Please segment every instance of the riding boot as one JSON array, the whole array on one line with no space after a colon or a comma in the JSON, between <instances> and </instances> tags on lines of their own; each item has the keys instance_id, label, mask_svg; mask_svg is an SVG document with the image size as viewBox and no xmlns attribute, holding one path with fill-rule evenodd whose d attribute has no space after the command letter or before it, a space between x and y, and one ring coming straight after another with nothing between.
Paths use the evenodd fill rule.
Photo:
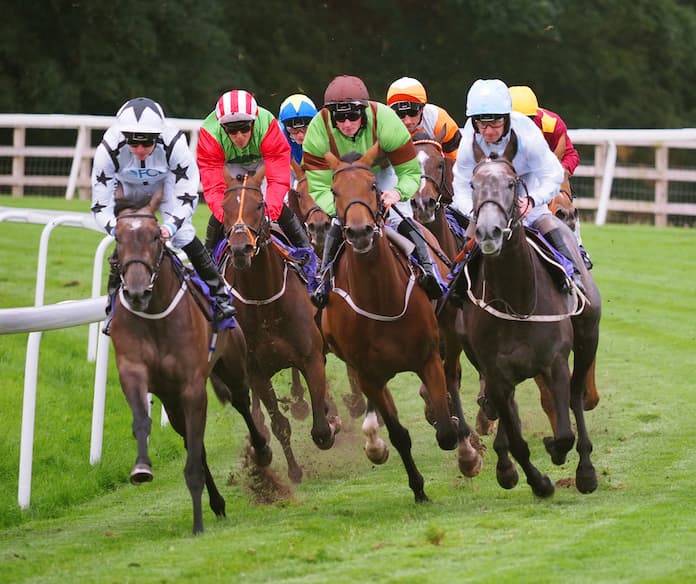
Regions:
<instances>
[{"instance_id":1,"label":"riding boot","mask_svg":"<svg viewBox=\"0 0 696 584\"><path fill-rule=\"evenodd\" d=\"M213 298L213 323L215 327L236 314L236 309L231 305L228 291L218 270L210 255L198 238L194 236L193 240L182 248L188 257L198 274L209 287L210 294Z\"/></svg>"},{"instance_id":2,"label":"riding boot","mask_svg":"<svg viewBox=\"0 0 696 584\"><path fill-rule=\"evenodd\" d=\"M329 282L328 273L343 240L341 226L333 222L326 236L323 253L320 271L320 282L313 294L311 296L311 301L317 308L321 308L325 307L328 301L329 287Z\"/></svg>"},{"instance_id":3,"label":"riding boot","mask_svg":"<svg viewBox=\"0 0 696 584\"><path fill-rule=\"evenodd\" d=\"M429 298L434 300L441 298L443 293L437 278L432 261L429 254L426 242L424 238L408 217L400 222L397 231L414 243L415 247L414 254L419 264L424 272L423 276L420 280L420 284L426 292Z\"/></svg>"},{"instance_id":4,"label":"riding boot","mask_svg":"<svg viewBox=\"0 0 696 584\"><path fill-rule=\"evenodd\" d=\"M593 268L593 263L588 253L584 247L585 246L579 245L581 255L584 263L587 269L590 270Z\"/></svg>"},{"instance_id":5,"label":"riding boot","mask_svg":"<svg viewBox=\"0 0 696 584\"><path fill-rule=\"evenodd\" d=\"M212 257L215 247L224 234L224 226L212 213L207 224L205 242L204 247Z\"/></svg>"},{"instance_id":6,"label":"riding boot","mask_svg":"<svg viewBox=\"0 0 696 584\"><path fill-rule=\"evenodd\" d=\"M296 215L284 204L280 215L277 222L293 247L300 249L305 249L309 252L312 252L311 243L307 234ZM299 262L303 265L310 259L310 255L306 254L304 258Z\"/></svg>"},{"instance_id":7,"label":"riding boot","mask_svg":"<svg viewBox=\"0 0 696 584\"><path fill-rule=\"evenodd\" d=\"M581 278L580 270L574 257L567 245L559 228L555 228L542 235L554 246L556 250L572 263L573 269L573 273L571 277L572 281L583 294L585 293L585 288Z\"/></svg>"},{"instance_id":8,"label":"riding boot","mask_svg":"<svg viewBox=\"0 0 696 584\"><path fill-rule=\"evenodd\" d=\"M118 266L118 258L117 253L115 250L111 257L109 258L110 270L107 283L107 303L105 311L106 316L102 330L103 334L109 336L111 323L113 316L113 306L115 299L115 295L120 286L121 282L120 272Z\"/></svg>"}]
</instances>

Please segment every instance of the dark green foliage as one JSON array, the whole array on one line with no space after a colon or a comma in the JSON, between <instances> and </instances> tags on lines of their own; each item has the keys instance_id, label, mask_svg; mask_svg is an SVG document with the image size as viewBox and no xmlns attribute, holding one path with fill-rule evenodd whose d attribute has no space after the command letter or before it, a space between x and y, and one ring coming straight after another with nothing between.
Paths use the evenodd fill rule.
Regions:
<instances>
[{"instance_id":1,"label":"dark green foliage","mask_svg":"<svg viewBox=\"0 0 696 584\"><path fill-rule=\"evenodd\" d=\"M358 0L354 2L312 1L222 2L205 0L99 3L74 0L45 0L37 10L32 4L13 0L14 8L3 12L0 42L0 112L113 114L126 99L144 94L161 102L169 116L204 118L222 92L238 86L253 91L261 104L275 113L283 97L295 92L308 93L320 106L325 86L336 74L347 73L363 76L374 99L383 100L389 83L404 74L422 80L433 102L445 107L463 125L467 90L475 79L497 77L509 83L533 86L542 105L561 113L571 127L630 127L661 128L693 125L696 109L692 88L696 79L696 10L691 3L667 0L658 3L646 0L583 1L526 0L508 3L483 0L443 0L436 3L419 0Z\"/></svg>"}]
</instances>

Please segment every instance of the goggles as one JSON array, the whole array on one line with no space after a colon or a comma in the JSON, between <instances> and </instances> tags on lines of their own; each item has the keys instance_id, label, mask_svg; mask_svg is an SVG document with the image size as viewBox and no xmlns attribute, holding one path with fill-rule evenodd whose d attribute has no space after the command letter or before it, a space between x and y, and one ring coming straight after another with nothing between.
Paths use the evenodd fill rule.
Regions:
<instances>
[{"instance_id":1,"label":"goggles","mask_svg":"<svg viewBox=\"0 0 696 584\"><path fill-rule=\"evenodd\" d=\"M408 116L411 117L416 117L420 115L423 109L423 104L417 102L399 101L401 102L396 102L390 106L396 113L402 119Z\"/></svg>"},{"instance_id":2,"label":"goggles","mask_svg":"<svg viewBox=\"0 0 696 584\"><path fill-rule=\"evenodd\" d=\"M312 119L311 117L299 117L297 118L288 119L284 123L285 129L290 133L304 129L308 126Z\"/></svg>"},{"instance_id":3,"label":"goggles","mask_svg":"<svg viewBox=\"0 0 696 584\"><path fill-rule=\"evenodd\" d=\"M128 146L138 146L149 147L153 146L156 142L160 134L146 134L132 133L124 133L124 137L126 138L126 142Z\"/></svg>"},{"instance_id":4,"label":"goggles","mask_svg":"<svg viewBox=\"0 0 696 584\"><path fill-rule=\"evenodd\" d=\"M359 120L362 116L362 110L353 110L344 112L338 111L334 112L333 117L336 122L344 122L348 120L352 122Z\"/></svg>"},{"instance_id":5,"label":"goggles","mask_svg":"<svg viewBox=\"0 0 696 584\"><path fill-rule=\"evenodd\" d=\"M501 115L490 115L486 114L488 115L475 116L474 121L479 129L492 128L497 129L503 127L505 123L505 117Z\"/></svg>"},{"instance_id":6,"label":"goggles","mask_svg":"<svg viewBox=\"0 0 696 584\"><path fill-rule=\"evenodd\" d=\"M239 122L232 122L221 124L226 133L230 135L234 135L240 133L245 134L251 131L253 125L253 121L243 121Z\"/></svg>"}]
</instances>

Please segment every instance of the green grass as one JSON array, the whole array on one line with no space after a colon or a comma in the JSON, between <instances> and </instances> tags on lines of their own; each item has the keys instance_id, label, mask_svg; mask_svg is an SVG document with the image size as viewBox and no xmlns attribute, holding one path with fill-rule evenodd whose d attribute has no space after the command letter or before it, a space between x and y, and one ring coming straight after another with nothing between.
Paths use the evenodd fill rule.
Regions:
<instances>
[{"instance_id":1,"label":"green grass","mask_svg":"<svg viewBox=\"0 0 696 584\"><path fill-rule=\"evenodd\" d=\"M0 336L0 435L0 582L353 582L364 579L385 582L685 582L694 578L696 535L693 486L696 476L693 383L696 358L694 232L685 229L583 224L583 237L595 263L594 274L604 298L597 376L601 402L587 417L600 484L595 494L581 495L573 488L559 488L549 500L536 500L522 477L516 489L505 491L496 484L492 437L483 438L489 449L479 478L465 479L458 473L454 453L438 450L432 429L424 422L416 377L402 373L391 385L403 421L412 435L414 457L426 481L430 504L415 505L396 451L384 466L372 466L363 455L360 422L341 412L345 427L333 449L321 452L311 443L309 421L293 421L293 444L306 476L288 500L269 505L258 505L249 491L241 456L244 434L240 417L211 398L206 437L211 468L227 503L227 520L217 521L204 500L205 535L191 537L191 503L183 479L184 446L170 428L160 428L157 403L150 445L156 480L137 489L126 480L136 453L130 418L112 363L108 379L103 457L93 468L88 462L94 366L86 361L86 325L42 334L31 507L21 512L16 504L26 334ZM89 296L92 256L100 234L64 227L52 235L46 303ZM0 223L0 307L32 305L40 226ZM540 441L549 432L534 385L526 381L518 390L521 414L533 462L554 480L573 477L578 456L572 451L565 465L553 467ZM0 197L0 204L87 211L88 202ZM465 360L462 388L466 414L473 421L477 381ZM343 366L330 355L327 372L337 399L348 390ZM273 469L282 477L286 466L275 439ZM284 371L275 379L278 392L286 395L290 377ZM194 219L202 235L208 210L200 208Z\"/></svg>"}]
</instances>

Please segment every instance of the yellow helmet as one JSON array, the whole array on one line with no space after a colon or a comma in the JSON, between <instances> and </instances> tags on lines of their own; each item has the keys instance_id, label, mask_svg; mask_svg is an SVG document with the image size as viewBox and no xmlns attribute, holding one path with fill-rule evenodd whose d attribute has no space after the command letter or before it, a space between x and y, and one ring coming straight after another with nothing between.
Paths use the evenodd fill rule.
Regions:
<instances>
[{"instance_id":1,"label":"yellow helmet","mask_svg":"<svg viewBox=\"0 0 696 584\"><path fill-rule=\"evenodd\" d=\"M395 103L404 101L409 102L427 104L427 95L424 86L416 79L408 77L402 77L391 84L387 93L387 105L391 106Z\"/></svg>"},{"instance_id":2,"label":"yellow helmet","mask_svg":"<svg viewBox=\"0 0 696 584\"><path fill-rule=\"evenodd\" d=\"M512 109L521 113L527 116L535 116L539 108L538 100L532 89L527 86L511 86L509 89L512 101Z\"/></svg>"}]
</instances>

